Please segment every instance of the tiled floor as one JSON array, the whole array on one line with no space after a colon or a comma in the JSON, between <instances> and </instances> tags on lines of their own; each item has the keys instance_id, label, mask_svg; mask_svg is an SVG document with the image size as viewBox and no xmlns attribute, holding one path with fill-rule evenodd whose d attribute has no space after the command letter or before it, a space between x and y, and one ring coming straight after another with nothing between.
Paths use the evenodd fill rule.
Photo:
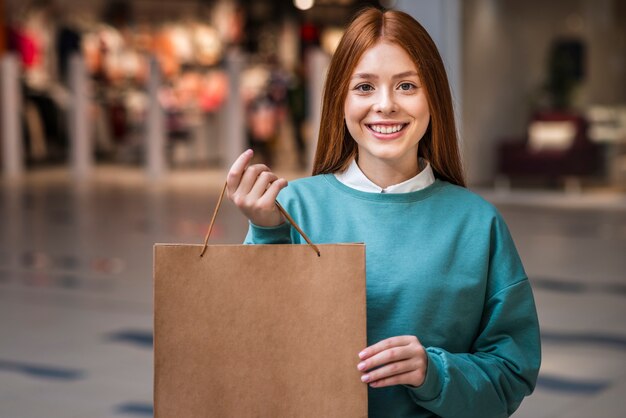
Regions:
<instances>
[{"instance_id":1,"label":"tiled floor","mask_svg":"<svg viewBox=\"0 0 626 418\"><path fill-rule=\"evenodd\" d=\"M187 176L171 176L164 187L146 187L138 173L100 170L96 180L79 188L69 186L62 172L46 172L31 176L23 186L0 185L0 418L132 417L152 416L152 244L156 242L201 242L219 189L221 173L203 173ZM536 392L522 404L516 418L603 417L622 417L626 406L626 197L586 196L574 198L558 196L491 193L484 194L498 205L509 225L534 287L542 328L544 361ZM247 222L227 201L222 209L214 235L215 243L240 243L244 236Z\"/></svg>"}]
</instances>

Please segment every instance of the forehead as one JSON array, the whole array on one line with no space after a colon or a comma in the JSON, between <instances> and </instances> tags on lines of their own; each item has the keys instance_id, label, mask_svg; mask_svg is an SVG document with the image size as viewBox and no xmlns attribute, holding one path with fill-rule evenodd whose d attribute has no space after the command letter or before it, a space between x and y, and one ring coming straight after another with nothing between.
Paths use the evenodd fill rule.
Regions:
<instances>
[{"instance_id":1,"label":"forehead","mask_svg":"<svg viewBox=\"0 0 626 418\"><path fill-rule=\"evenodd\" d=\"M406 50L397 44L381 40L365 51L358 61L354 70L353 75L363 72L374 73L400 73L409 71L413 71L417 72L417 66L409 55Z\"/></svg>"}]
</instances>

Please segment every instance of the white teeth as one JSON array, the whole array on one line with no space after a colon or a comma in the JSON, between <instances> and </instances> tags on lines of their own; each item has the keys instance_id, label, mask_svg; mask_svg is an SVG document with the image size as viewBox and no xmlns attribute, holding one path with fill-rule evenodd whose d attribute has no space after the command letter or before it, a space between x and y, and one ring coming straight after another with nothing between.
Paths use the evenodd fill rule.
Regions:
<instances>
[{"instance_id":1,"label":"white teeth","mask_svg":"<svg viewBox=\"0 0 626 418\"><path fill-rule=\"evenodd\" d=\"M387 134L389 134L397 132L401 130L403 126L402 124L397 124L399 125L370 125L371 129L378 133Z\"/></svg>"}]
</instances>

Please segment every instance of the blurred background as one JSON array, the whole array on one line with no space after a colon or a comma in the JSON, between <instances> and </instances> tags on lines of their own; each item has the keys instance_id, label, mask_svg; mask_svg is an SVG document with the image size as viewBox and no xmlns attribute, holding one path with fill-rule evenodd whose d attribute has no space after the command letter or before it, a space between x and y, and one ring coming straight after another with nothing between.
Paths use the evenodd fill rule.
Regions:
<instances>
[{"instance_id":1,"label":"blurred background","mask_svg":"<svg viewBox=\"0 0 626 418\"><path fill-rule=\"evenodd\" d=\"M201 243L229 165L245 148L253 147L256 157L290 180L309 174L320 120L321 91L327 66L344 27L358 9L367 5L405 10L425 26L441 50L451 83L469 187L496 205L508 223L534 289L542 329L543 363L536 392L525 400L515 417L621 417L626 409L626 4L624 0L368 0L90 0L0 0L0 417L127 417L152 415L152 245L156 242ZM211 240L216 243L242 243L248 222L226 201Z\"/></svg>"}]
</instances>

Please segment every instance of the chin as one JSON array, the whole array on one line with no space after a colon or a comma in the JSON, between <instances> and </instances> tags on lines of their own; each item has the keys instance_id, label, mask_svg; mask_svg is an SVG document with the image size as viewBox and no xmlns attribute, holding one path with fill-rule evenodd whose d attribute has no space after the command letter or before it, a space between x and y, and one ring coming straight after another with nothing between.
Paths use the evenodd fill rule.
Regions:
<instances>
[{"instance_id":1,"label":"chin","mask_svg":"<svg viewBox=\"0 0 626 418\"><path fill-rule=\"evenodd\" d=\"M417 155L417 151L413 152L413 150L399 149L392 149L396 147L385 146L387 147L379 147L382 149L375 150L371 153L374 157L386 160L397 160L406 158L410 154Z\"/></svg>"},{"instance_id":2,"label":"chin","mask_svg":"<svg viewBox=\"0 0 626 418\"><path fill-rule=\"evenodd\" d=\"M400 154L394 153L381 153L377 154L372 155L374 158L386 163L390 164L394 164L397 162L402 160L405 156Z\"/></svg>"}]
</instances>

